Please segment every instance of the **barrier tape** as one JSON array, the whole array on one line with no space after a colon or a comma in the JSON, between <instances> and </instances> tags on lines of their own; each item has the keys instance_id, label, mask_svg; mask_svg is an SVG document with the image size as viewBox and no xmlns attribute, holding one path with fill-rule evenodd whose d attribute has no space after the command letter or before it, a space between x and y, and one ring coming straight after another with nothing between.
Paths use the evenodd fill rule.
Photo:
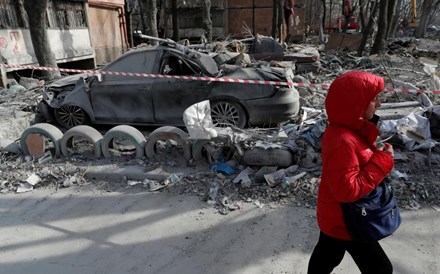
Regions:
<instances>
[{"instance_id":1,"label":"barrier tape","mask_svg":"<svg viewBox=\"0 0 440 274\"><path fill-rule=\"evenodd\" d=\"M329 89L330 85L326 83L320 84L288 82L278 81L256 80L235 79L229 78L206 77L198 76L185 76L171 75L155 74L143 73L121 72L117 72L94 70L86 70L74 69L58 68L34 66L29 66L5 64L0 64L0 67L25 69L49 71L57 71L71 73L83 73L93 75L113 75L120 76L143 77L150 78L173 79L190 80L214 82L222 82L244 84L254 84L269 85L303 87L316 88ZM440 95L440 90L427 90L419 89L397 88L388 87L384 90L390 92L415 93L420 93Z\"/></svg>"}]
</instances>

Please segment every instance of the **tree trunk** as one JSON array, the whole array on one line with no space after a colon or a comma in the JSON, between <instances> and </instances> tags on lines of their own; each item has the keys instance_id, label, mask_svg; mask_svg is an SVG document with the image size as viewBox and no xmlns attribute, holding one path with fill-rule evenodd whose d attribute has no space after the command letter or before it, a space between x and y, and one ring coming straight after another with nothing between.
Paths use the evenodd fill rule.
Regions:
<instances>
[{"instance_id":1,"label":"tree trunk","mask_svg":"<svg viewBox=\"0 0 440 274\"><path fill-rule=\"evenodd\" d=\"M205 31L205 35L208 41L208 43L212 43L212 38L213 40L212 33L212 29L211 10L211 0L203 0L202 6L203 16L203 27Z\"/></svg>"},{"instance_id":2,"label":"tree trunk","mask_svg":"<svg viewBox=\"0 0 440 274\"><path fill-rule=\"evenodd\" d=\"M320 43L324 43L324 32L326 16L326 0L321 0L323 7L323 12L320 25L319 32L319 41Z\"/></svg>"},{"instance_id":3,"label":"tree trunk","mask_svg":"<svg viewBox=\"0 0 440 274\"><path fill-rule=\"evenodd\" d=\"M391 34L392 30L391 30L396 8L396 0L388 0L387 15L387 27L386 31L385 40L387 40Z\"/></svg>"},{"instance_id":4,"label":"tree trunk","mask_svg":"<svg viewBox=\"0 0 440 274\"><path fill-rule=\"evenodd\" d=\"M364 30L366 26L365 21L364 7L365 3L364 5L364 0L359 0L359 9L360 7L359 16L359 21L361 30Z\"/></svg>"},{"instance_id":5,"label":"tree trunk","mask_svg":"<svg viewBox=\"0 0 440 274\"><path fill-rule=\"evenodd\" d=\"M140 17L142 26L142 33L145 34L147 33L147 28L146 24L145 13L146 7L143 0L138 0L139 6Z\"/></svg>"},{"instance_id":6,"label":"tree trunk","mask_svg":"<svg viewBox=\"0 0 440 274\"><path fill-rule=\"evenodd\" d=\"M283 43L287 37L288 31L289 25L288 27L285 23L284 12L284 1L282 0L277 0L277 5L278 5L277 9L278 13L278 30L280 43Z\"/></svg>"},{"instance_id":7,"label":"tree trunk","mask_svg":"<svg viewBox=\"0 0 440 274\"><path fill-rule=\"evenodd\" d=\"M347 8L345 4L345 1L342 1L342 15L343 15L345 19L345 23L343 27L342 28L342 32L345 33L346 33L348 27L348 23L350 18L350 14L347 13Z\"/></svg>"},{"instance_id":8,"label":"tree trunk","mask_svg":"<svg viewBox=\"0 0 440 274\"><path fill-rule=\"evenodd\" d=\"M276 39L277 39L278 35L278 9L277 0L273 0L273 4L272 25L272 29L271 33L273 38Z\"/></svg>"},{"instance_id":9,"label":"tree trunk","mask_svg":"<svg viewBox=\"0 0 440 274\"><path fill-rule=\"evenodd\" d=\"M365 49L365 48L368 38L370 35L372 31L374 22L374 17L375 19L378 8L378 1L380 0L376 0L373 4L373 6L370 15L369 20L365 28L362 32L362 38L357 52L358 56L362 56Z\"/></svg>"},{"instance_id":10,"label":"tree trunk","mask_svg":"<svg viewBox=\"0 0 440 274\"><path fill-rule=\"evenodd\" d=\"M377 54L383 51L384 50L386 41L385 42L386 36L387 24L388 4L388 0L380 0L379 14L378 25L378 29L373 45L371 49L370 54Z\"/></svg>"},{"instance_id":11,"label":"tree trunk","mask_svg":"<svg viewBox=\"0 0 440 274\"><path fill-rule=\"evenodd\" d=\"M333 12L333 2L334 1L330 0L329 5L329 32L333 32L332 31L334 23L332 18Z\"/></svg>"},{"instance_id":12,"label":"tree trunk","mask_svg":"<svg viewBox=\"0 0 440 274\"><path fill-rule=\"evenodd\" d=\"M400 16L400 13L399 15L402 5L402 0L397 0L396 3L394 11L394 15L391 22L391 27L390 25L389 30L388 37L393 38L394 38L396 33L399 20Z\"/></svg>"},{"instance_id":13,"label":"tree trunk","mask_svg":"<svg viewBox=\"0 0 440 274\"><path fill-rule=\"evenodd\" d=\"M156 0L142 0L142 5L144 8L144 12L146 12L144 15L145 24L146 28L146 34L150 36L157 37L158 37L157 22L157 4ZM155 45L159 42L152 40L154 41L150 41L151 44Z\"/></svg>"},{"instance_id":14,"label":"tree trunk","mask_svg":"<svg viewBox=\"0 0 440 274\"><path fill-rule=\"evenodd\" d=\"M29 20L29 29L34 51L37 59L40 66L48 67L57 68L56 58L51 50L50 45L48 39L46 21L46 12L48 0L35 1L31 0L24 1L24 6L28 16ZM59 71L53 72L46 71L42 71L42 76L51 79L60 78L61 76Z\"/></svg>"},{"instance_id":15,"label":"tree trunk","mask_svg":"<svg viewBox=\"0 0 440 274\"><path fill-rule=\"evenodd\" d=\"M174 41L178 41L180 40L179 29L179 18L178 9L177 0L171 0L172 2L172 15L173 33L173 39Z\"/></svg>"},{"instance_id":16,"label":"tree trunk","mask_svg":"<svg viewBox=\"0 0 440 274\"><path fill-rule=\"evenodd\" d=\"M163 26L163 34L162 38L167 38L168 34L168 27L169 15L167 11L168 11L168 1L164 1L163 4L162 8L164 9Z\"/></svg>"},{"instance_id":17,"label":"tree trunk","mask_svg":"<svg viewBox=\"0 0 440 274\"><path fill-rule=\"evenodd\" d=\"M130 7L128 1L126 1L125 4L125 14L126 26L127 36L130 47L134 47L133 37L132 18L132 13L133 9L131 8Z\"/></svg>"},{"instance_id":18,"label":"tree trunk","mask_svg":"<svg viewBox=\"0 0 440 274\"><path fill-rule=\"evenodd\" d=\"M161 13L163 7L163 3L164 4L162 0L157 0L156 3L156 7L157 11L156 16L156 27L158 31L158 38L161 34L161 33L163 34L164 29L160 29Z\"/></svg>"},{"instance_id":19,"label":"tree trunk","mask_svg":"<svg viewBox=\"0 0 440 274\"><path fill-rule=\"evenodd\" d=\"M419 25L415 32L415 37L418 38L424 38L428 22L428 19L433 7L433 0L424 0L423 2L421 15L420 18Z\"/></svg>"}]
</instances>

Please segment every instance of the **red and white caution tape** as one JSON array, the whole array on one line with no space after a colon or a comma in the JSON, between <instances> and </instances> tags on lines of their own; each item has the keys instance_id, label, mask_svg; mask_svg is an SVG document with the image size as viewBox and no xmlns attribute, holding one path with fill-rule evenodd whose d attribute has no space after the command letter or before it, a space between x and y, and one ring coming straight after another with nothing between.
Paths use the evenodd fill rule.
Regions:
<instances>
[{"instance_id":1,"label":"red and white caution tape","mask_svg":"<svg viewBox=\"0 0 440 274\"><path fill-rule=\"evenodd\" d=\"M46 67L32 66L12 65L0 64L0 67L4 67L26 69L38 70L49 71L56 71L72 73L83 73L93 75L114 75L118 76L141 77L152 78L171 79L194 80L200 81L217 82L223 82L245 84L251 84L274 85L292 86L296 83L294 83L279 81L253 80L238 79L226 78L208 77L196 76L185 76L171 75L155 74L143 73L121 72L108 71L96 70L84 70L74 69L56 68Z\"/></svg>"},{"instance_id":2,"label":"red and white caution tape","mask_svg":"<svg viewBox=\"0 0 440 274\"><path fill-rule=\"evenodd\" d=\"M161 74L138 73L126 72L119 72L96 70L86 70L74 69L58 68L34 66L13 65L7 64L0 64L0 67L13 68L37 70L50 71L57 71L71 73L83 73L91 75L114 75L118 76L141 77L151 78L172 79L190 80L214 82L222 82L244 84L250 84L273 85L284 86L305 87L314 88L329 89L330 85L329 83L316 84L310 83L300 83L277 81L255 80L251 80L227 78L192 76L165 75ZM384 89L389 92L416 93L420 93L440 95L440 90L425 90L419 89L397 88L389 88Z\"/></svg>"}]
</instances>

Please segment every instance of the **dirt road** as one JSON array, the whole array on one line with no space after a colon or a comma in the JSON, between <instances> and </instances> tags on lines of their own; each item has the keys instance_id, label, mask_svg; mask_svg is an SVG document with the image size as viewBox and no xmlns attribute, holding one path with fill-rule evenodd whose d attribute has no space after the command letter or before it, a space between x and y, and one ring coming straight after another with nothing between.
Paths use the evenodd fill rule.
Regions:
<instances>
[{"instance_id":1,"label":"dirt road","mask_svg":"<svg viewBox=\"0 0 440 274\"><path fill-rule=\"evenodd\" d=\"M180 273L306 273L307 263L318 234L315 223L314 210L299 207L266 205L262 209L248 202L242 211L238 210L226 215L220 214L196 196L180 196L149 192L141 188L128 188L122 187L111 189L102 184L62 189L44 188L21 194L3 194L0 200L0 273L64 273ZM416 211L403 211L403 224L395 235L381 242L394 264L395 273L440 273L439 258L439 212L430 207ZM335 273L359 273L347 254Z\"/></svg>"}]
</instances>

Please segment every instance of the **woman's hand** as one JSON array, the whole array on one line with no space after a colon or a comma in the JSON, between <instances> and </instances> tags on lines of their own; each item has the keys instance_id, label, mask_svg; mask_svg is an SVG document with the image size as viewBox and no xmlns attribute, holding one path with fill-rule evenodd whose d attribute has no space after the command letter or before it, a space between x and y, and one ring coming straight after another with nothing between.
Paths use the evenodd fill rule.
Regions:
<instances>
[{"instance_id":1,"label":"woman's hand","mask_svg":"<svg viewBox=\"0 0 440 274\"><path fill-rule=\"evenodd\" d=\"M378 150L383 151L389 154L394 158L394 152L393 148L391 144L385 142L384 144L383 142L383 146L378 147Z\"/></svg>"}]
</instances>

